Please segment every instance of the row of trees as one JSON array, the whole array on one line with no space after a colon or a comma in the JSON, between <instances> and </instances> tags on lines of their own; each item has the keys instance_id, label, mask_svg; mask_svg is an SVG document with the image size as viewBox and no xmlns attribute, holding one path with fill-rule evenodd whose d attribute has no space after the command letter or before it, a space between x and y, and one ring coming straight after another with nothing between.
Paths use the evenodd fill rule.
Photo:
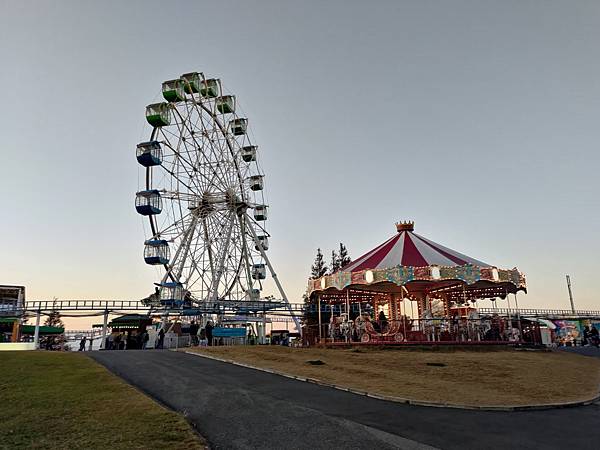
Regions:
<instances>
[{"instance_id":1,"label":"row of trees","mask_svg":"<svg viewBox=\"0 0 600 450\"><path fill-rule=\"evenodd\" d=\"M340 242L338 251L334 250L331 253L331 260L329 265L326 264L323 253L319 247L317 250L316 258L311 268L311 278L316 279L328 274L332 274L351 263L351 259L348 254L348 250L344 244Z\"/></svg>"}]
</instances>

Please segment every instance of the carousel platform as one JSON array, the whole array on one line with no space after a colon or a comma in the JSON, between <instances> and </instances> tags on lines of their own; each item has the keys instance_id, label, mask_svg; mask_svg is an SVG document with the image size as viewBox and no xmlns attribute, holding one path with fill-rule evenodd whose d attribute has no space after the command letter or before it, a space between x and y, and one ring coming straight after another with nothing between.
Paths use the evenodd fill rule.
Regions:
<instances>
[{"instance_id":1,"label":"carousel platform","mask_svg":"<svg viewBox=\"0 0 600 450\"><path fill-rule=\"evenodd\" d=\"M383 347L411 347L415 348L422 347L436 347L441 348L450 347L455 349L460 348L465 348L484 347L489 350L494 347L500 348L504 349L510 347L522 346L523 344L518 342L500 341L475 341L471 342L451 341L413 341L397 342L382 340L375 340L368 342L345 342L341 341L331 342L320 342L315 345L320 348L343 348L366 347L372 348Z\"/></svg>"}]
</instances>

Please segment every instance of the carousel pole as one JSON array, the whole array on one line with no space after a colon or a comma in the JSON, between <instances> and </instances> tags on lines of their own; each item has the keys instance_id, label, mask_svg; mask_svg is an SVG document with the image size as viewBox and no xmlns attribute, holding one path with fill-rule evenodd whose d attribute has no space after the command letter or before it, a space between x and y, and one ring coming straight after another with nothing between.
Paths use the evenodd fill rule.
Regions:
<instances>
[{"instance_id":1,"label":"carousel pole","mask_svg":"<svg viewBox=\"0 0 600 450\"><path fill-rule=\"evenodd\" d=\"M522 326L521 321L520 313L518 303L517 296L517 292L514 293L514 294L517 317L519 333L519 342L523 342Z\"/></svg>"},{"instance_id":2,"label":"carousel pole","mask_svg":"<svg viewBox=\"0 0 600 450\"><path fill-rule=\"evenodd\" d=\"M406 307L404 304L404 293L402 288L401 290L400 311L401 313L403 325L403 334L405 342L407 340L406 329ZM404 310L403 312L403 308L404 306Z\"/></svg>"},{"instance_id":3,"label":"carousel pole","mask_svg":"<svg viewBox=\"0 0 600 450\"><path fill-rule=\"evenodd\" d=\"M347 293L346 300L346 311L347 315L346 320L346 325L348 328L350 321L350 306L349 291L347 288L346 293ZM347 334L347 330L349 329L346 329L346 335L345 337L347 343L349 339L349 338Z\"/></svg>"},{"instance_id":4,"label":"carousel pole","mask_svg":"<svg viewBox=\"0 0 600 450\"><path fill-rule=\"evenodd\" d=\"M346 296L347 320L350 321L350 302L349 291L347 288L346 292L347 294Z\"/></svg>"},{"instance_id":5,"label":"carousel pole","mask_svg":"<svg viewBox=\"0 0 600 450\"><path fill-rule=\"evenodd\" d=\"M465 285L462 286L463 298L463 303L462 305L465 309L461 308L460 310L459 308L459 330L461 329L460 328L463 323L462 313L461 315L460 313L461 309L466 313L467 309L467 296L466 289ZM468 314L467 317L467 330L465 331L463 330L462 332L458 331L460 336L464 336L466 334L468 337Z\"/></svg>"},{"instance_id":6,"label":"carousel pole","mask_svg":"<svg viewBox=\"0 0 600 450\"><path fill-rule=\"evenodd\" d=\"M509 338L512 337L512 316L510 304L510 300L509 295L506 289L505 288L505 293L507 301L508 316L509 334L510 332Z\"/></svg>"},{"instance_id":7,"label":"carousel pole","mask_svg":"<svg viewBox=\"0 0 600 450\"><path fill-rule=\"evenodd\" d=\"M330 321L328 327L328 335L331 336L331 342L333 343L335 340L335 334L333 330L334 330L334 323L333 321L334 317L335 305L331 303L330 308ZM342 307L340 303L339 307L340 311L340 316L342 313Z\"/></svg>"},{"instance_id":8,"label":"carousel pole","mask_svg":"<svg viewBox=\"0 0 600 450\"><path fill-rule=\"evenodd\" d=\"M319 343L321 343L322 337L322 326L321 307L321 297L318 293L317 297L318 309L318 317L319 337Z\"/></svg>"}]
</instances>

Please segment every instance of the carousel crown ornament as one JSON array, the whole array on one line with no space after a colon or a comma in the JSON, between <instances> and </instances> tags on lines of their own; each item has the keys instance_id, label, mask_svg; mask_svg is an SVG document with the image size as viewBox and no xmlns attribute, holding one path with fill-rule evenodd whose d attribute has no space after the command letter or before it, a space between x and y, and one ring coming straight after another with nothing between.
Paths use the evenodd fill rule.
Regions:
<instances>
[{"instance_id":1,"label":"carousel crown ornament","mask_svg":"<svg viewBox=\"0 0 600 450\"><path fill-rule=\"evenodd\" d=\"M396 228L398 232L407 231L414 231L414 221L405 221L401 222L397 222L396 224Z\"/></svg>"}]
</instances>

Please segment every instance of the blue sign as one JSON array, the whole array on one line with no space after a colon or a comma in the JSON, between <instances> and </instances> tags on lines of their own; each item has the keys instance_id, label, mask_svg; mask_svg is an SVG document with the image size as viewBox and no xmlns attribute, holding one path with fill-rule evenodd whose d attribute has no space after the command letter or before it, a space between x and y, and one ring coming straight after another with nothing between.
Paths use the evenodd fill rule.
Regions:
<instances>
[{"instance_id":1,"label":"blue sign","mask_svg":"<svg viewBox=\"0 0 600 450\"><path fill-rule=\"evenodd\" d=\"M246 337L246 329L243 327L229 328L219 327L215 327L212 333L213 337L222 337L241 338Z\"/></svg>"}]
</instances>

